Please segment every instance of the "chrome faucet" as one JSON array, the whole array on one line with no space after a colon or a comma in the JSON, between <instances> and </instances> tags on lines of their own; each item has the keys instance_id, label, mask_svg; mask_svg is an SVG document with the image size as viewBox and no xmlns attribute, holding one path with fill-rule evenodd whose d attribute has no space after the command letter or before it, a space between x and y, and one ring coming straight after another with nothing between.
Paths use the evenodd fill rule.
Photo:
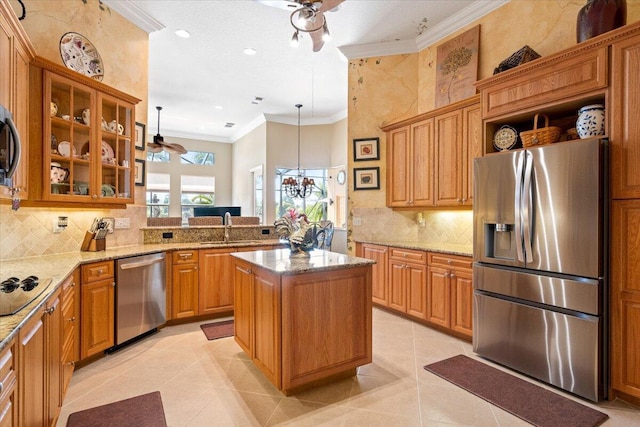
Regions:
<instances>
[{"instance_id":1,"label":"chrome faucet","mask_svg":"<svg viewBox=\"0 0 640 427\"><path fill-rule=\"evenodd\" d=\"M224 219L225 224L224 235L224 242L227 243L229 242L229 238L230 230L232 223L231 216L230 212L226 211Z\"/></svg>"}]
</instances>

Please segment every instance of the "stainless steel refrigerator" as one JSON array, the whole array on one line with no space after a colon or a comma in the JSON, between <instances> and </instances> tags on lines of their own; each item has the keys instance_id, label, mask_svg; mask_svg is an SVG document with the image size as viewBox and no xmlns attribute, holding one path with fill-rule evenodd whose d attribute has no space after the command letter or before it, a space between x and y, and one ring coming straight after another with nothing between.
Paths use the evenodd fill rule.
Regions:
<instances>
[{"instance_id":1,"label":"stainless steel refrigerator","mask_svg":"<svg viewBox=\"0 0 640 427\"><path fill-rule=\"evenodd\" d=\"M493 154L474 160L474 315L473 348L478 355L593 401L605 398L608 385L606 247L607 216L606 139L592 139L558 143L545 146Z\"/></svg>"}]
</instances>

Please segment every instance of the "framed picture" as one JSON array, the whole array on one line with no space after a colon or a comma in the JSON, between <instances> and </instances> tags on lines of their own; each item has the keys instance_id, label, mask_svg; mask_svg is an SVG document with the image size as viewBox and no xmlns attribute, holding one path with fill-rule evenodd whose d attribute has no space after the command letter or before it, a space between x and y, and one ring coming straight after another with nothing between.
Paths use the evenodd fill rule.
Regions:
<instances>
[{"instance_id":1,"label":"framed picture","mask_svg":"<svg viewBox=\"0 0 640 427\"><path fill-rule=\"evenodd\" d=\"M440 45L437 49L436 90L435 106L438 108L474 95L476 91L473 83L477 80L479 49L480 26L478 25L455 38Z\"/></svg>"},{"instance_id":2,"label":"framed picture","mask_svg":"<svg viewBox=\"0 0 640 427\"><path fill-rule=\"evenodd\" d=\"M354 149L354 161L380 160L379 147L379 137L374 137L372 138L353 139Z\"/></svg>"},{"instance_id":3,"label":"framed picture","mask_svg":"<svg viewBox=\"0 0 640 427\"><path fill-rule=\"evenodd\" d=\"M140 123L136 122L135 127L135 148L138 150L144 150L145 148L145 130L146 128L145 124Z\"/></svg>"},{"instance_id":4,"label":"framed picture","mask_svg":"<svg viewBox=\"0 0 640 427\"><path fill-rule=\"evenodd\" d=\"M134 181L136 186L144 186L145 184L145 160L139 159L135 159L135 166L134 170L135 174L135 179Z\"/></svg>"},{"instance_id":5,"label":"framed picture","mask_svg":"<svg viewBox=\"0 0 640 427\"><path fill-rule=\"evenodd\" d=\"M374 167L372 168L354 168L354 190L371 190L380 189L380 181L379 177L380 173L380 167Z\"/></svg>"}]
</instances>

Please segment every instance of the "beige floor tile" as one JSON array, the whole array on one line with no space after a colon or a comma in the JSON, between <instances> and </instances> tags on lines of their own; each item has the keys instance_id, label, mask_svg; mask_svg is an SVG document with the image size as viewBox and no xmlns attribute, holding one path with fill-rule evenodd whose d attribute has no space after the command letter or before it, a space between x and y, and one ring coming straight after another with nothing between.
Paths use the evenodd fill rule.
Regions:
<instances>
[{"instance_id":1,"label":"beige floor tile","mask_svg":"<svg viewBox=\"0 0 640 427\"><path fill-rule=\"evenodd\" d=\"M358 368L357 376L286 397L272 385L231 337L208 341L200 329L200 322L171 326L80 369L73 375L57 426L64 426L69 413L157 390L161 393L166 416L170 427L235 426L329 426L334 427L417 426L442 427L461 426L498 427L526 426L525 422L423 369L424 365L459 354L465 354L476 359L471 344L409 320L375 308L373 314L373 362ZM621 401L594 404L560 393L608 414L610 418L605 425L612 427L640 426L640 409ZM497 365L483 361L519 377L524 377Z\"/></svg>"}]
</instances>

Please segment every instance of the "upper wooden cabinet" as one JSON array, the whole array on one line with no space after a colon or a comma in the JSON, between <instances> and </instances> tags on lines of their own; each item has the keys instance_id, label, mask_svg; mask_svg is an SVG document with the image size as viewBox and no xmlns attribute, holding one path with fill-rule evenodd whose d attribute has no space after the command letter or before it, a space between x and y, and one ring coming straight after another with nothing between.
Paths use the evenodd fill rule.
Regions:
<instances>
[{"instance_id":1,"label":"upper wooden cabinet","mask_svg":"<svg viewBox=\"0 0 640 427\"><path fill-rule=\"evenodd\" d=\"M139 100L82 75L41 58L36 58L30 68L30 77L32 85L35 89L31 91L31 113L42 120L34 120L31 126L31 150L43 154L31 160L32 179L36 192L31 199L65 203L118 204L132 203L134 198L135 128L135 106Z\"/></svg>"},{"instance_id":2,"label":"upper wooden cabinet","mask_svg":"<svg viewBox=\"0 0 640 427\"><path fill-rule=\"evenodd\" d=\"M449 207L470 206L472 202L472 192L473 158L482 154L482 139L479 98L475 96L468 99L383 128L387 133L387 206L397 208L426 207Z\"/></svg>"},{"instance_id":3,"label":"upper wooden cabinet","mask_svg":"<svg viewBox=\"0 0 640 427\"><path fill-rule=\"evenodd\" d=\"M0 104L11 112L17 129L22 141L21 161L15 173L11 187L0 185L0 198L15 198L26 199L28 195L28 170L29 147L27 142L29 138L29 63L35 57L35 52L16 16L8 2L2 1L0 7Z\"/></svg>"}]
</instances>

